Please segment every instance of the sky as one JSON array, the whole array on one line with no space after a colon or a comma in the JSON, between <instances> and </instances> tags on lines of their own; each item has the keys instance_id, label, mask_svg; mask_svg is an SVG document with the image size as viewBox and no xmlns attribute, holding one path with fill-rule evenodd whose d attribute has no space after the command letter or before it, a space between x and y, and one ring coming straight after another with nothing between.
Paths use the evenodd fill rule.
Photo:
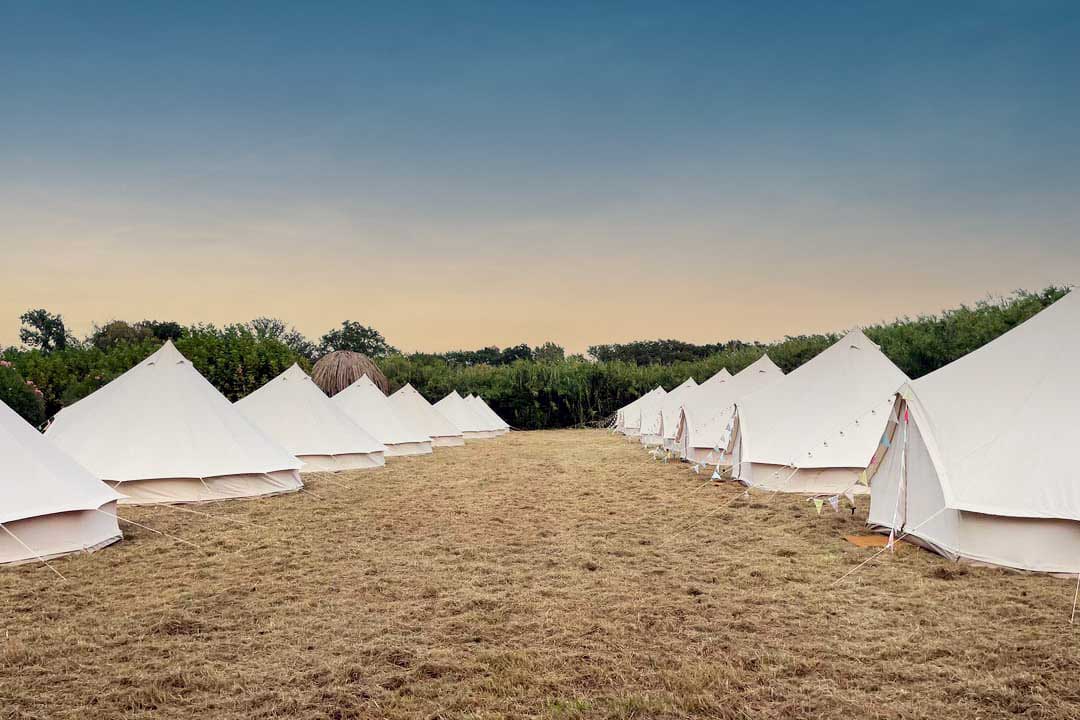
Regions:
<instances>
[{"instance_id":1,"label":"sky","mask_svg":"<svg viewBox=\"0 0 1080 720\"><path fill-rule=\"evenodd\" d=\"M62 314L76 335L111 319L228 323L275 315L315 338L348 318L376 327L400 349L432 351L554 341L576 352L592 344L664 337L703 343L842 329L1051 284L1080 283L1080 7L1076 2L522 2L71 2L0 0L0 345L17 343L20 313L40 306Z\"/></svg>"}]
</instances>

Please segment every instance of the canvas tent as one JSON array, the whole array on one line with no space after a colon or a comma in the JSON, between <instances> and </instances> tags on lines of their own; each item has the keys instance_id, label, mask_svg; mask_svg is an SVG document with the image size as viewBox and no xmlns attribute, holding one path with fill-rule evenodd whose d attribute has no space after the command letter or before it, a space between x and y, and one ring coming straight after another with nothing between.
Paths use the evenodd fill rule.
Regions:
<instances>
[{"instance_id":1,"label":"canvas tent","mask_svg":"<svg viewBox=\"0 0 1080 720\"><path fill-rule=\"evenodd\" d=\"M420 429L431 438L433 447L464 446L464 438L462 432L455 425L433 406L417 391L409 384L407 384L388 397L399 416L405 419L412 426Z\"/></svg>"},{"instance_id":2,"label":"canvas tent","mask_svg":"<svg viewBox=\"0 0 1080 720\"><path fill-rule=\"evenodd\" d=\"M301 472L336 471L380 467L385 464L384 453L386 448L331 401L326 395L298 365L294 364L287 370L257 390L235 403L235 407L264 432L304 463Z\"/></svg>"},{"instance_id":3,"label":"canvas tent","mask_svg":"<svg viewBox=\"0 0 1080 720\"><path fill-rule=\"evenodd\" d=\"M123 496L120 503L183 503L277 494L299 490L302 486L298 473L301 462L251 423L193 367L169 341L162 348L104 387L59 412L45 435L102 481L107 482Z\"/></svg>"},{"instance_id":4,"label":"canvas tent","mask_svg":"<svg viewBox=\"0 0 1080 720\"><path fill-rule=\"evenodd\" d=\"M355 422L370 432L386 448L385 457L427 454L432 453L432 439L426 432L415 426L397 411L389 398L364 374L351 385L334 396L331 401Z\"/></svg>"},{"instance_id":5,"label":"canvas tent","mask_svg":"<svg viewBox=\"0 0 1080 720\"><path fill-rule=\"evenodd\" d=\"M678 429L678 422L679 416L683 415L683 407L693 395L697 393L705 383L693 384L693 386L680 393L676 401L666 400L660 409L660 418L661 444L665 450L673 451L678 450L675 446L675 436ZM722 373L727 377L731 377L726 369L722 368L713 377L705 381L712 380Z\"/></svg>"},{"instance_id":6,"label":"canvas tent","mask_svg":"<svg viewBox=\"0 0 1080 720\"><path fill-rule=\"evenodd\" d=\"M617 414L617 430L630 438L638 438L640 434L642 412L642 406L650 404L659 396L667 395L663 387L658 386L622 408Z\"/></svg>"},{"instance_id":7,"label":"canvas tent","mask_svg":"<svg viewBox=\"0 0 1080 720\"><path fill-rule=\"evenodd\" d=\"M663 446L666 450L677 451L675 440L678 428L678 423L681 416L682 408L687 402L691 402L696 395L708 388L725 381L732 376L725 367L720 370L701 383L685 392L679 400L677 409L663 418L664 422L664 433Z\"/></svg>"},{"instance_id":8,"label":"canvas tent","mask_svg":"<svg viewBox=\"0 0 1080 720\"><path fill-rule=\"evenodd\" d=\"M483 431L490 432L494 438L504 433L504 429L500 420L494 418L486 412L484 406L477 402L477 398L472 395L468 395L462 398L463 403L478 420L480 424L479 426Z\"/></svg>"},{"instance_id":9,"label":"canvas tent","mask_svg":"<svg viewBox=\"0 0 1080 720\"><path fill-rule=\"evenodd\" d=\"M686 403L691 402L698 393L711 386L723 382L731 376L725 367L703 382L685 390L678 399L678 403L665 403L662 409L662 445L665 450L677 452L676 437L683 407Z\"/></svg>"},{"instance_id":10,"label":"canvas tent","mask_svg":"<svg viewBox=\"0 0 1080 720\"><path fill-rule=\"evenodd\" d=\"M465 397L467 403L474 407L478 414L491 420L495 429L496 435L501 435L509 432L510 426L496 413L490 407L481 397L470 394Z\"/></svg>"},{"instance_id":11,"label":"canvas tent","mask_svg":"<svg viewBox=\"0 0 1080 720\"><path fill-rule=\"evenodd\" d=\"M691 391L697 387L696 381L691 377L665 395L657 396L656 400L641 403L640 440L645 446L654 446L663 444L664 426L664 415L666 410L671 422L681 406L681 400Z\"/></svg>"},{"instance_id":12,"label":"canvas tent","mask_svg":"<svg viewBox=\"0 0 1080 720\"><path fill-rule=\"evenodd\" d=\"M730 459L720 450L726 450L735 411L735 404L739 399L784 377L782 371L765 355L735 375L704 383L683 402L674 439L681 457L691 462L730 465Z\"/></svg>"},{"instance_id":13,"label":"canvas tent","mask_svg":"<svg viewBox=\"0 0 1080 720\"><path fill-rule=\"evenodd\" d=\"M496 436L494 425L488 418L480 416L455 390L434 404L434 407L462 431L465 440L478 439L490 439Z\"/></svg>"},{"instance_id":14,"label":"canvas tent","mask_svg":"<svg viewBox=\"0 0 1080 720\"><path fill-rule=\"evenodd\" d=\"M76 552L93 551L122 538L115 514L119 495L64 453L4 403L0 401L0 564L24 562L50 558Z\"/></svg>"},{"instance_id":15,"label":"canvas tent","mask_svg":"<svg viewBox=\"0 0 1080 720\"><path fill-rule=\"evenodd\" d=\"M1076 458L1080 380L1075 359L1080 348L1080 292L1073 292L988 344L942 368L904 386L898 396L882 446L883 456L871 481L870 524L908 537L946 556L1034 571L1080 573L1080 481Z\"/></svg>"},{"instance_id":16,"label":"canvas tent","mask_svg":"<svg viewBox=\"0 0 1080 720\"><path fill-rule=\"evenodd\" d=\"M860 331L854 331L785 377L738 400L728 450L732 455L732 477L748 485L781 491L831 495L846 492L863 492L864 486L856 484L860 474L867 467L884 430L895 392L908 378Z\"/></svg>"}]
</instances>

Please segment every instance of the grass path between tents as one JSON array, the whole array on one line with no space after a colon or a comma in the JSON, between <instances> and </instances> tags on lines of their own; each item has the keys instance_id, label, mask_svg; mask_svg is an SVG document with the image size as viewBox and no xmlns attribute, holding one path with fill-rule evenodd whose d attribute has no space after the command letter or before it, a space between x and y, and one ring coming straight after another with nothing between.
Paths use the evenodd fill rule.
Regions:
<instances>
[{"instance_id":1,"label":"grass path between tents","mask_svg":"<svg viewBox=\"0 0 1080 720\"><path fill-rule=\"evenodd\" d=\"M121 509L121 515L196 544L199 549L124 523L125 541L95 554L55 562L66 583L40 565L0 569L0 718L752 718L1079 717L1080 713L1080 626L1069 626L1073 581L958 565L916 548L878 558L837 587L832 582L877 551L850 546L842 535L862 532L865 510L817 513L803 497L745 494L735 484L714 485L682 463L658 463L639 446L601 431L550 431L513 434L420 458L394 459L382 470L309 477L307 494L198 506L195 510L249 523L241 524L167 508Z\"/></svg>"}]
</instances>

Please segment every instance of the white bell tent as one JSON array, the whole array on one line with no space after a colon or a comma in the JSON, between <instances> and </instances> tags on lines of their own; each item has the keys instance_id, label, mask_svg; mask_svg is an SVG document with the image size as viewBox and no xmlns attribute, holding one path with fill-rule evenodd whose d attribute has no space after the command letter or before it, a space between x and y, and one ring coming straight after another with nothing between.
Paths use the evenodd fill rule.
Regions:
<instances>
[{"instance_id":1,"label":"white bell tent","mask_svg":"<svg viewBox=\"0 0 1080 720\"><path fill-rule=\"evenodd\" d=\"M434 407L451 421L455 426L461 430L466 440L483 439L490 439L496 437L494 425L491 420L478 414L455 390L434 404Z\"/></svg>"},{"instance_id":2,"label":"white bell tent","mask_svg":"<svg viewBox=\"0 0 1080 720\"><path fill-rule=\"evenodd\" d=\"M381 467L385 464L384 453L386 448L330 400L326 395L298 365L294 365L260 388L235 403L236 408L263 431L304 463L301 472L336 471Z\"/></svg>"},{"instance_id":3,"label":"white bell tent","mask_svg":"<svg viewBox=\"0 0 1080 720\"><path fill-rule=\"evenodd\" d=\"M732 477L748 485L781 491L818 495L865 491L857 481L870 462L886 424L895 391L908 379L861 331L854 331L785 377L736 401L735 418L727 450L731 453Z\"/></svg>"},{"instance_id":4,"label":"white bell tent","mask_svg":"<svg viewBox=\"0 0 1080 720\"><path fill-rule=\"evenodd\" d=\"M126 504L197 502L293 492L303 487L298 472L301 462L250 422L193 367L169 341L163 347L133 368L95 392L59 412L45 435L102 481L107 482L123 496L119 502Z\"/></svg>"},{"instance_id":5,"label":"white bell tent","mask_svg":"<svg viewBox=\"0 0 1080 720\"><path fill-rule=\"evenodd\" d=\"M658 386L629 404L619 411L618 429L629 438L639 438L641 433L642 408L649 405L663 396L667 394L662 386Z\"/></svg>"},{"instance_id":6,"label":"white bell tent","mask_svg":"<svg viewBox=\"0 0 1080 720\"><path fill-rule=\"evenodd\" d=\"M465 397L466 403L473 407L479 416L488 418L492 422L496 435L502 435L510 431L509 425L491 409L483 399L477 396L470 394Z\"/></svg>"},{"instance_id":7,"label":"white bell tent","mask_svg":"<svg viewBox=\"0 0 1080 720\"><path fill-rule=\"evenodd\" d=\"M0 401L0 564L45 560L70 553L94 551L122 538L115 512L119 495L64 453L4 403Z\"/></svg>"},{"instance_id":8,"label":"white bell tent","mask_svg":"<svg viewBox=\"0 0 1080 720\"><path fill-rule=\"evenodd\" d=\"M691 377L668 393L653 400L641 404L640 442L649 447L662 445L664 432L664 417L666 412L670 422L674 422L674 418L681 405L681 399L698 386L695 380Z\"/></svg>"},{"instance_id":9,"label":"white bell tent","mask_svg":"<svg viewBox=\"0 0 1080 720\"><path fill-rule=\"evenodd\" d=\"M689 402L700 392L709 387L723 382L731 376L725 367L703 382L684 391L678 399L678 403L665 403L662 409L662 429L663 437L662 446L666 451L678 452L676 440L683 407Z\"/></svg>"},{"instance_id":10,"label":"white bell tent","mask_svg":"<svg viewBox=\"0 0 1080 720\"><path fill-rule=\"evenodd\" d=\"M681 457L691 462L730 465L729 458L721 451L727 447L736 403L739 399L784 377L783 372L765 355L735 375L704 383L683 402L677 425L674 441Z\"/></svg>"},{"instance_id":11,"label":"white bell tent","mask_svg":"<svg viewBox=\"0 0 1080 720\"><path fill-rule=\"evenodd\" d=\"M398 414L413 426L419 428L432 438L432 447L464 446L464 438L462 432L447 418L430 403L410 384L407 384L388 397Z\"/></svg>"},{"instance_id":12,"label":"white bell tent","mask_svg":"<svg viewBox=\"0 0 1080 720\"><path fill-rule=\"evenodd\" d=\"M385 457L427 454L432 453L432 439L424 430L415 426L395 409L394 405L366 374L332 397L332 402L355 422L365 428L386 448Z\"/></svg>"},{"instance_id":13,"label":"white bell tent","mask_svg":"<svg viewBox=\"0 0 1080 720\"><path fill-rule=\"evenodd\" d=\"M946 366L904 386L898 396L882 448L883 456L871 479L870 524L911 538L945 556L1033 571L1080 573L1080 480L1076 459L1080 379L1075 362L1080 346L1080 292L1074 291L993 341Z\"/></svg>"}]
</instances>

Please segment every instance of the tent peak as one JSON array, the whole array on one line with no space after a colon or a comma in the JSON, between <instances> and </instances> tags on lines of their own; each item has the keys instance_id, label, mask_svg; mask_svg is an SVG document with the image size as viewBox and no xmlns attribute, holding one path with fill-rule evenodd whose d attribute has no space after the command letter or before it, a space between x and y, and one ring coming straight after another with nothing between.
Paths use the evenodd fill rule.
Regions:
<instances>
[{"instance_id":1,"label":"tent peak","mask_svg":"<svg viewBox=\"0 0 1080 720\"><path fill-rule=\"evenodd\" d=\"M177 349L171 340L166 340L162 346L143 361L144 365L154 365L158 363L179 362L189 362L185 356Z\"/></svg>"},{"instance_id":2,"label":"tent peak","mask_svg":"<svg viewBox=\"0 0 1080 720\"><path fill-rule=\"evenodd\" d=\"M859 349L867 349L871 348L878 349L879 346L867 337L861 329L854 329L846 334L841 341L850 348Z\"/></svg>"}]
</instances>

